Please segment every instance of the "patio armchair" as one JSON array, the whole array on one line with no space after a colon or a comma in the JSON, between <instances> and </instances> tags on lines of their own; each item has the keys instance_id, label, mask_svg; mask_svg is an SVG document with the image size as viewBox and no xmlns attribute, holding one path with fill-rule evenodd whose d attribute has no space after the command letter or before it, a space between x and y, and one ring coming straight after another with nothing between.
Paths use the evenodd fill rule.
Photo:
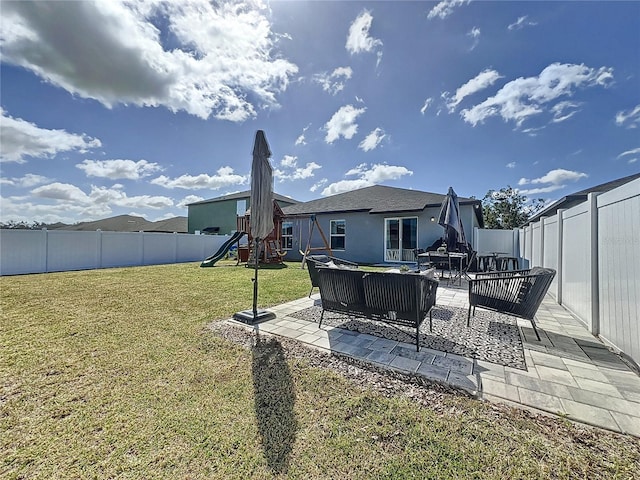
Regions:
<instances>
[{"instance_id":1,"label":"patio armchair","mask_svg":"<svg viewBox=\"0 0 640 480\"><path fill-rule=\"evenodd\" d=\"M305 258L311 282L311 288L308 296L310 297L314 288L319 287L318 278L318 267L341 268L354 269L358 269L358 264L336 257L328 255L310 255Z\"/></svg>"},{"instance_id":2,"label":"patio armchair","mask_svg":"<svg viewBox=\"0 0 640 480\"><path fill-rule=\"evenodd\" d=\"M556 274L554 269L538 267L534 267L530 269L523 270L482 273L476 274L476 278L469 280L469 306L467 322L467 326L470 326L470 317L475 314L475 308L478 307L522 318L530 321L538 340L541 340L535 323L534 317Z\"/></svg>"}]
</instances>

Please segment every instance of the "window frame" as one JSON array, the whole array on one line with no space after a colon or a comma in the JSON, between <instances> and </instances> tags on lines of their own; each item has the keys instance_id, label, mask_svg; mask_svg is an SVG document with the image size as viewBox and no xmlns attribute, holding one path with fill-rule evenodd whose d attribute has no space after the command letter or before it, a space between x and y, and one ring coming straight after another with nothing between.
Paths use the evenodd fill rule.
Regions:
<instances>
[{"instance_id":1,"label":"window frame","mask_svg":"<svg viewBox=\"0 0 640 480\"><path fill-rule=\"evenodd\" d=\"M289 221L283 221L281 225L281 250L289 250L293 249L293 236L294 223ZM290 233L285 233L285 227L290 228ZM287 246L288 243L291 246Z\"/></svg>"},{"instance_id":2,"label":"window frame","mask_svg":"<svg viewBox=\"0 0 640 480\"><path fill-rule=\"evenodd\" d=\"M330 220L329 230L330 236L330 247L332 251L336 250L337 251L346 251L346 219L337 219L335 220ZM333 230L334 230L333 226L339 223L340 221L343 226L343 233L334 233ZM338 247L334 247L334 238L339 239L337 238L342 238L342 248Z\"/></svg>"}]
</instances>

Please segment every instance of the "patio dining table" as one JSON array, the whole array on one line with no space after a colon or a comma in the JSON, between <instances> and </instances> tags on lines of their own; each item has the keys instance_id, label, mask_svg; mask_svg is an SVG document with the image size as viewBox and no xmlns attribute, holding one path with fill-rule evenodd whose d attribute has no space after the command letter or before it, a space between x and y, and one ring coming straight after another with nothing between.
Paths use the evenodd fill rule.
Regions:
<instances>
[{"instance_id":1,"label":"patio dining table","mask_svg":"<svg viewBox=\"0 0 640 480\"><path fill-rule=\"evenodd\" d=\"M426 258L430 259L434 258L438 258L448 263L449 278L448 276L447 278L450 284L454 284L457 279L460 286L461 284L463 275L464 261L467 257L467 254L462 252L427 252L418 254L418 258ZM452 268L452 259L458 259L457 271ZM444 269L442 269L440 278L444 280Z\"/></svg>"}]
</instances>

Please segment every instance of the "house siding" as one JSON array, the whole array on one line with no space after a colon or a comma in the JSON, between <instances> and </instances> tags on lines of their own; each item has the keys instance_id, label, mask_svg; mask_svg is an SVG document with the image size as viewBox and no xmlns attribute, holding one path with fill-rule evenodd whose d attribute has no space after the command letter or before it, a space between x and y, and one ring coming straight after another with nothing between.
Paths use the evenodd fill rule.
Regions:
<instances>
[{"instance_id":1,"label":"house siding","mask_svg":"<svg viewBox=\"0 0 640 480\"><path fill-rule=\"evenodd\" d=\"M440 209L439 207L429 207L419 212L414 212L370 214L366 212L356 212L321 214L316 215L317 221L328 242L330 242L330 220L346 220L345 249L332 251L334 255L341 258L363 264L371 264L384 263L385 253L385 240L384 236L385 218L402 218L413 217L418 219L417 235L418 241L418 248L427 248L443 235L443 228L436 221L430 222L431 217L437 219ZM306 218L293 219L285 219L294 223L293 248L287 252L286 260L296 261L302 259L299 250L305 251L307 245L310 219ZM471 236L474 227L478 226L472 206L461 206L461 213L467 241L471 242ZM314 228L310 245L311 249L323 246L323 240L318 229ZM327 253L320 250L311 253Z\"/></svg>"},{"instance_id":2,"label":"house siding","mask_svg":"<svg viewBox=\"0 0 640 480\"><path fill-rule=\"evenodd\" d=\"M219 235L228 235L237 230L237 203L242 200L246 200L246 209L250 208L250 197L246 196L224 200L192 204L188 206L188 233L194 234L197 231L201 231L208 227L220 227ZM281 208L295 203L279 200L275 200Z\"/></svg>"},{"instance_id":3,"label":"house siding","mask_svg":"<svg viewBox=\"0 0 640 480\"><path fill-rule=\"evenodd\" d=\"M228 200L208 203L191 205L188 208L188 233L195 233L195 231L201 231L208 227L220 227L219 234L230 234L237 229L237 202L243 199L232 199ZM249 198L246 198L248 208Z\"/></svg>"}]
</instances>

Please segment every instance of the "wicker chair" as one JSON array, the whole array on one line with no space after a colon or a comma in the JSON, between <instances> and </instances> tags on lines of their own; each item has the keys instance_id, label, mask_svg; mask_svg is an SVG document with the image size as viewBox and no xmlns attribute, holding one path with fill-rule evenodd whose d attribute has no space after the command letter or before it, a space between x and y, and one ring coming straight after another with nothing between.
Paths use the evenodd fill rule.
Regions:
<instances>
[{"instance_id":1,"label":"wicker chair","mask_svg":"<svg viewBox=\"0 0 640 480\"><path fill-rule=\"evenodd\" d=\"M354 269L358 267L358 264L339 258L327 255L311 255L306 257L306 263L311 282L311 288L308 296L310 297L315 287L319 287L317 271L319 267L328 266L331 261L335 266L339 267Z\"/></svg>"},{"instance_id":2,"label":"wicker chair","mask_svg":"<svg viewBox=\"0 0 640 480\"><path fill-rule=\"evenodd\" d=\"M479 307L490 310L511 315L531 321L535 334L539 341L540 337L534 319L536 313L556 274L555 269L537 267L526 270L507 271L476 274L476 278L469 281L469 306L467 323L469 327L471 314L475 314L475 308Z\"/></svg>"}]
</instances>

